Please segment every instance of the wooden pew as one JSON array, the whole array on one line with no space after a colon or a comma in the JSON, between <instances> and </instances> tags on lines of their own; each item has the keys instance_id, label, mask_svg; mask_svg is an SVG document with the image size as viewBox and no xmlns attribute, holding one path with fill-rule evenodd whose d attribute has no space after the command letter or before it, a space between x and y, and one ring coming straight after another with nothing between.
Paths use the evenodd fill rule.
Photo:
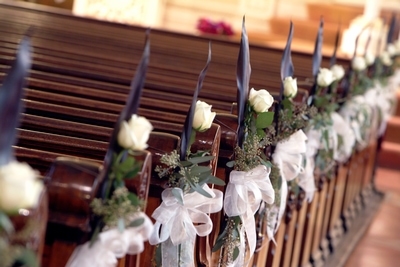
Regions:
<instances>
[{"instance_id":1,"label":"wooden pew","mask_svg":"<svg viewBox=\"0 0 400 267\"><path fill-rule=\"evenodd\" d=\"M54 103L50 104L37 101L40 97L47 100L50 95L32 91L27 101L28 110L32 116L24 118L24 125L31 127L39 127L41 122L32 118L44 113L55 118L61 115L65 118L74 118L73 123L86 123L96 121L96 127L111 128L116 116L108 113L122 103L131 74L138 59L136 55L141 48L145 29L137 27L130 27L72 17L65 14L50 14L42 10L31 11L24 8L15 8L7 4L3 10L18 12L20 18L28 12L27 20L17 21L6 14L2 22L9 18L8 26L13 26L12 30L0 37L14 38L0 50L0 55L9 56L19 35L31 24L41 28L34 34L36 55L30 83L34 89L41 88L45 91L51 89L52 93L66 94L71 89L71 101L73 96L94 98L100 103L111 99L117 105L109 105L101 110L86 110L91 104L84 102L79 108L67 106L61 107ZM193 81L202 65L206 49L194 49L206 47L208 40L204 38L153 30L152 35L152 59L143 99L151 103L155 98L165 101L162 108L170 108L170 114L182 114L174 117L176 124L169 124L155 119L151 121L158 130L162 129L172 133L180 128L179 118L183 118L184 108L180 110L179 103L184 103L191 95L193 86L189 81ZM213 60L200 97L216 107L218 111L227 111L236 95L236 85L234 78L238 46L235 42L216 40L213 43ZM253 74L250 84L259 88L264 87L276 92L280 85L278 70L281 54L280 50L257 46L251 46L251 51ZM293 57L299 81L310 76L311 60L309 54L293 52ZM100 89L105 94L96 96L96 90L91 91L86 89L81 92L83 86L89 89ZM143 115L152 108L151 104L142 105ZM358 191L349 189L349 202ZM73 86L63 88L59 85L65 81ZM72 26L62 32L58 29L67 24ZM97 134L101 141L106 142L106 135ZM6 65L11 58L4 58L0 63ZM172 107L165 107L170 99L174 100ZM297 234L301 230L297 228L294 243L298 242ZM307 205L300 207L299 219L302 212ZM101 128L94 130L86 129L94 134ZM80 65L90 70L79 70ZM229 153L220 158L229 159ZM81 131L80 136L85 138L85 132ZM10 34L17 29L18 34ZM56 130L62 133L63 127ZM56 107L58 113L52 113ZM63 44L61 49L56 46ZM52 45L47 48L46 43ZM325 57L325 64L329 58ZM69 128L72 133L74 128Z\"/></svg>"}]
</instances>

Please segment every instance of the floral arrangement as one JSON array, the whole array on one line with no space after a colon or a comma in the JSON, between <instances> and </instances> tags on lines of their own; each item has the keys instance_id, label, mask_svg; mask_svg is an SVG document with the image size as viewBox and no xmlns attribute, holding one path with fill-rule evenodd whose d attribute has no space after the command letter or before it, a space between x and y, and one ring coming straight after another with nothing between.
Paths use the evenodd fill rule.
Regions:
<instances>
[{"instance_id":1,"label":"floral arrangement","mask_svg":"<svg viewBox=\"0 0 400 267\"><path fill-rule=\"evenodd\" d=\"M230 25L223 21L215 22L209 19L205 18L200 18L198 21L197 25L197 29L202 33L231 36L234 35L234 32L231 26L232 25Z\"/></svg>"},{"instance_id":2,"label":"floral arrangement","mask_svg":"<svg viewBox=\"0 0 400 267\"><path fill-rule=\"evenodd\" d=\"M215 252L220 250L220 266L244 266L252 256L256 247L257 235L265 233L257 233L255 225L255 214L258 212L263 221L269 225L267 233L271 239L278 226L277 221L281 220L279 212L285 205L287 191L286 180L292 180L296 178L302 167L303 158L301 154L305 152L305 135L299 129L305 126L310 110L304 105L293 103L292 98L297 94L297 86L296 79L292 79L293 69L290 56L290 44L292 37L292 28L282 62L282 88L279 98L284 100L275 105L275 111L269 111L274 103L274 99L266 89L257 90L253 88L249 91L250 67L248 41L245 27L243 22L242 36L238 62L237 78L238 86L238 143L235 149L234 161L228 163L228 167L232 168L224 199L224 210L227 216L225 228L220 234L215 243L213 250ZM267 152L268 148L274 149L273 153ZM277 206L278 212L273 208ZM289 147L294 145L294 149Z\"/></svg>"},{"instance_id":3,"label":"floral arrangement","mask_svg":"<svg viewBox=\"0 0 400 267\"><path fill-rule=\"evenodd\" d=\"M168 179L168 187L162 193L162 204L153 212L152 217L156 220L153 233L149 241L151 245L157 245L153 265L166 267L173 266L193 266L194 260L194 249L196 236L206 236L213 230L213 223L207 213L214 213L221 210L223 193L218 190L209 188L208 184L225 185L223 181L213 175L209 166L203 166L214 158L208 151L191 151L191 147L196 139L196 133L206 131L211 127L216 113L211 111L211 106L204 102L196 100L211 59L211 50L209 50L209 57L206 65L200 75L197 88L194 93L193 100L186 118L181 138L181 146L180 151L173 151L162 156L161 161L162 165L156 167L156 171L161 179Z\"/></svg>"},{"instance_id":4,"label":"floral arrangement","mask_svg":"<svg viewBox=\"0 0 400 267\"><path fill-rule=\"evenodd\" d=\"M92 211L96 218L95 225L91 240L77 247L71 256L66 266L71 267L108 266L116 266L119 258L123 258L127 254L133 255L142 252L144 248L143 242L149 238L153 228L151 221L142 210L142 202L135 193L129 192L125 185L125 180L134 178L141 168L141 163L134 158L136 152L147 148L147 142L153 127L146 118L136 115L148 63L149 51L149 41L146 40L144 52L132 83L132 87L125 106L116 124L104 162L104 168L98 177L103 177L99 198L94 199L91 205Z\"/></svg>"},{"instance_id":5,"label":"floral arrangement","mask_svg":"<svg viewBox=\"0 0 400 267\"><path fill-rule=\"evenodd\" d=\"M21 100L23 93L24 80L27 75L31 65L31 49L30 40L25 37L21 42L16 58L0 89L0 186L1 190L0 201L0 267L9 267L18 265L40 266L36 254L26 245L30 240L37 229L37 221L30 220L20 229L16 230L11 219L19 214L28 214L30 209L36 208L43 190L43 184L38 178L38 173L31 168L28 164L18 162L14 159L12 146L15 142L16 136L16 128L19 122L19 118L22 107Z\"/></svg>"},{"instance_id":6,"label":"floral arrangement","mask_svg":"<svg viewBox=\"0 0 400 267\"><path fill-rule=\"evenodd\" d=\"M39 199L43 189L43 183L38 178L38 173L31 168L28 164L15 161L11 161L6 165L0 166L0 187L2 191L0 198L0 256L1 260L0 267L11 267L16 263L25 264L31 266L38 266L38 262L35 253L23 245L28 242L31 235L35 230L35 222L29 221L20 231L16 232L9 216L17 215L21 210L25 210L37 207Z\"/></svg>"}]
</instances>

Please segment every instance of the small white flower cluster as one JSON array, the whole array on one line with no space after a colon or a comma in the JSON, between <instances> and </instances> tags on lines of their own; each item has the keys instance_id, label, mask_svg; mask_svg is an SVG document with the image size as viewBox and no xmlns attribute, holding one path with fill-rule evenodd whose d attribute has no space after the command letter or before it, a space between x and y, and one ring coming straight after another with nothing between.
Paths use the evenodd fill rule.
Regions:
<instances>
[{"instance_id":1,"label":"small white flower cluster","mask_svg":"<svg viewBox=\"0 0 400 267\"><path fill-rule=\"evenodd\" d=\"M332 69L325 68L321 68L318 74L317 78L317 82L318 86L322 87L326 87L331 85L334 81L338 81L342 79L344 77L345 73L343 66L335 64L330 68Z\"/></svg>"}]
</instances>

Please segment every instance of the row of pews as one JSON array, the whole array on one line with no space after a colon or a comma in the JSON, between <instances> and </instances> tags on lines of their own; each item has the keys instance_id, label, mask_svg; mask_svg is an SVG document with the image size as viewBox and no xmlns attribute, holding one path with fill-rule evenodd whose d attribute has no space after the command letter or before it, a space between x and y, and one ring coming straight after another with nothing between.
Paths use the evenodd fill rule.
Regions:
<instances>
[{"instance_id":1,"label":"row of pews","mask_svg":"<svg viewBox=\"0 0 400 267\"><path fill-rule=\"evenodd\" d=\"M28 163L40 171L46 182L49 200L49 209L46 238L44 228L36 245L40 254L43 249L42 267L63 267L77 244L85 242L91 230L90 202L96 196L98 177L114 125L125 103L131 79L139 63L147 29L103 22L73 16L69 13L23 3L16 4L8 1L0 1L0 74L2 80L14 58L20 40L25 33L30 36L33 48L33 65L26 85L24 102L25 108L18 131L18 142L14 148L17 158ZM335 178L317 177L318 190L312 202L306 203L304 192L289 194L285 217L275 237L276 244L269 242L263 232L261 220L257 225L260 233L256 253L249 266L295 267L300 266L321 266L328 261L346 231L350 230L356 215L367 209L372 197L372 180L378 141L372 137L370 144L364 151L355 152L347 164L337 166ZM148 152L138 156L144 164L141 171L128 187L146 201L146 212L149 216L161 202L161 191L166 186L153 171L159 163L161 155L179 148L180 136L186 113L190 105L198 74L206 62L209 42L208 38L158 30L150 30L151 49L149 65L138 114L148 117L155 129L150 138ZM227 179L230 173L225 164L232 159L236 138L237 121L232 103L236 101L236 63L239 46L236 41L212 39L212 59L199 99L211 104L218 114L211 129L200 136L194 146L199 149L210 150L217 159L210 163L216 176ZM250 45L252 73L250 85L257 89L264 88L277 95L281 85L279 68L282 55L281 49ZM216 266L219 254L210 252L218 233L222 214L212 214L215 230L208 236L197 241L196 257L198 266ZM295 74L299 82L304 81L305 92L298 97L298 101L303 101L308 89L308 79L312 79L312 59L310 54L292 51ZM145 251L140 255L126 257L119 262L120 267L150 266L155 249L147 244ZM323 59L322 66L328 66L330 58L327 54ZM349 65L349 59L339 58L338 64ZM84 172L77 167L86 165Z\"/></svg>"}]
</instances>

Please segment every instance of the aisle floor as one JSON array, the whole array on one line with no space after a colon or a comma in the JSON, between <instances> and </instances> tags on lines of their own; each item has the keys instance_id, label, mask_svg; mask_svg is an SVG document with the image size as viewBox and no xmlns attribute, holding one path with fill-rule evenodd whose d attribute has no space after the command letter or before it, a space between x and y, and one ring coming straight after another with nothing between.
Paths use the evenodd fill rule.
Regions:
<instances>
[{"instance_id":1,"label":"aisle floor","mask_svg":"<svg viewBox=\"0 0 400 267\"><path fill-rule=\"evenodd\" d=\"M377 172L376 184L378 189L386 194L378 211L367 230L364 236L360 241L350 256L345 266L346 267L395 267L400 266L400 171L380 168Z\"/></svg>"}]
</instances>

